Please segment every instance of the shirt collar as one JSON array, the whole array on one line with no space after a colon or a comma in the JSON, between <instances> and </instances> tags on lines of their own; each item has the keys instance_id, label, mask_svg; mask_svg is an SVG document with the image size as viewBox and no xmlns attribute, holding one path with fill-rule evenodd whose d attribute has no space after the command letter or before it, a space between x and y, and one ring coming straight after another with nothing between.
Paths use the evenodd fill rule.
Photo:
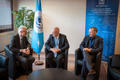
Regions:
<instances>
[{"instance_id":1,"label":"shirt collar","mask_svg":"<svg viewBox=\"0 0 120 80\"><path fill-rule=\"evenodd\" d=\"M53 36L54 38L59 39L59 35L56 37Z\"/></svg>"},{"instance_id":2,"label":"shirt collar","mask_svg":"<svg viewBox=\"0 0 120 80\"><path fill-rule=\"evenodd\" d=\"M22 38L19 34L20 41Z\"/></svg>"},{"instance_id":3,"label":"shirt collar","mask_svg":"<svg viewBox=\"0 0 120 80\"><path fill-rule=\"evenodd\" d=\"M89 37L90 41L91 40L95 39L96 35L95 37Z\"/></svg>"}]
</instances>

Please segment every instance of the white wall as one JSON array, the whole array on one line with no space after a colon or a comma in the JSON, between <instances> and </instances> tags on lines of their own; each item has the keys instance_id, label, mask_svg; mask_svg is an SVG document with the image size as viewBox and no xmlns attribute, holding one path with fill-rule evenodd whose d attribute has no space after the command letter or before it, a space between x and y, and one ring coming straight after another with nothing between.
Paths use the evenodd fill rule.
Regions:
<instances>
[{"instance_id":1,"label":"white wall","mask_svg":"<svg viewBox=\"0 0 120 80\"><path fill-rule=\"evenodd\" d=\"M44 33L44 37L45 43L48 37L50 33L51 34L53 27L57 26L61 28L60 29L61 33L67 34L65 35L67 36L70 46L69 53L74 53L75 49L79 47L79 45L81 42L84 36L85 30L85 19L86 11L85 13L86 9L86 0L42 0L43 19ZM35 8L36 0L17 0L18 8L23 7L27 7L27 8L35 10ZM41 50L44 51L44 50L45 49Z\"/></svg>"}]
</instances>

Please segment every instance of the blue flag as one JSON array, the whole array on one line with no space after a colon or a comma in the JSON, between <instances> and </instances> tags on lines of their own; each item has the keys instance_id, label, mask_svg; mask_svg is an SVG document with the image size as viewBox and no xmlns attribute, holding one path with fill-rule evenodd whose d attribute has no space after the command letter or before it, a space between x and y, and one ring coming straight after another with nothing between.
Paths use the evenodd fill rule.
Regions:
<instances>
[{"instance_id":1,"label":"blue flag","mask_svg":"<svg viewBox=\"0 0 120 80\"><path fill-rule=\"evenodd\" d=\"M35 52L39 55L44 44L44 37L43 30L42 17L42 13L41 0L36 0L36 7L34 21L34 26L32 36L32 47Z\"/></svg>"}]
</instances>

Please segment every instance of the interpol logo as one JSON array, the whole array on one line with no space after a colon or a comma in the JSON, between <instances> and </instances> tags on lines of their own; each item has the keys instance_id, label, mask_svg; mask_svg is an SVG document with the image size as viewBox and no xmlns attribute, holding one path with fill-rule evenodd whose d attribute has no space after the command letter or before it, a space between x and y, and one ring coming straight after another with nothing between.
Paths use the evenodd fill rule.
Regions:
<instances>
[{"instance_id":1,"label":"interpol logo","mask_svg":"<svg viewBox=\"0 0 120 80\"><path fill-rule=\"evenodd\" d=\"M104 5L105 4L105 0L99 0L99 2L97 3Z\"/></svg>"},{"instance_id":2,"label":"interpol logo","mask_svg":"<svg viewBox=\"0 0 120 80\"><path fill-rule=\"evenodd\" d=\"M39 11L35 12L34 27L34 30L39 33L42 33L43 31L42 16L42 13Z\"/></svg>"}]
</instances>

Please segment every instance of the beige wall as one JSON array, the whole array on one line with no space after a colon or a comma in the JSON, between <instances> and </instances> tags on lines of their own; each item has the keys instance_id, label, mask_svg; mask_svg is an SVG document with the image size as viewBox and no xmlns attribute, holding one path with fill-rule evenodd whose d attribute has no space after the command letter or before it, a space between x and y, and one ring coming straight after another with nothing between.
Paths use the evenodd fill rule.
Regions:
<instances>
[{"instance_id":1,"label":"beige wall","mask_svg":"<svg viewBox=\"0 0 120 80\"><path fill-rule=\"evenodd\" d=\"M11 38L16 32L16 30L12 31L3 33L0 33L0 51L4 50L4 46L8 44L9 44ZM13 0L13 9L16 9L16 0Z\"/></svg>"},{"instance_id":2,"label":"beige wall","mask_svg":"<svg viewBox=\"0 0 120 80\"><path fill-rule=\"evenodd\" d=\"M70 44L70 53L74 53L74 50L79 47L79 45L83 38L84 37L85 25L86 4L86 0L44 0L42 1L43 15L44 32L45 37L44 35L45 41L46 41L49 35L52 31L53 27L56 26L60 27L62 33L66 34ZM27 8L35 10L35 6L36 2L35 1L37 0L14 0L14 9L16 9L22 7L27 7ZM1 33L0 34L0 51L3 50L4 45L8 44L11 37L11 36L15 34L15 31L11 31L13 32ZM119 9L118 22L117 27L116 40L115 53L120 53L120 35L120 8ZM120 6L120 4L118 5Z\"/></svg>"},{"instance_id":3,"label":"beige wall","mask_svg":"<svg viewBox=\"0 0 120 80\"><path fill-rule=\"evenodd\" d=\"M0 33L0 51L4 50L4 45L10 44L9 43L10 39L14 33L13 30L12 32Z\"/></svg>"},{"instance_id":4,"label":"beige wall","mask_svg":"<svg viewBox=\"0 0 120 80\"><path fill-rule=\"evenodd\" d=\"M86 0L44 0L42 1L43 15L43 21L44 31L44 35L45 43L48 37L50 33L51 34L53 27L57 26L60 27L61 33L67 34L66 35L67 37L70 45L70 49L69 51L70 53L74 53L75 49L78 48L80 43L84 36L85 30L85 22ZM37 0L17 0L18 6L18 8L25 6L26 7L30 9L31 9L35 10L35 6L36 2L35 1Z\"/></svg>"},{"instance_id":5,"label":"beige wall","mask_svg":"<svg viewBox=\"0 0 120 80\"><path fill-rule=\"evenodd\" d=\"M118 19L117 28L116 37L116 41L115 50L115 54L120 54L120 0L119 2L119 6Z\"/></svg>"}]
</instances>

